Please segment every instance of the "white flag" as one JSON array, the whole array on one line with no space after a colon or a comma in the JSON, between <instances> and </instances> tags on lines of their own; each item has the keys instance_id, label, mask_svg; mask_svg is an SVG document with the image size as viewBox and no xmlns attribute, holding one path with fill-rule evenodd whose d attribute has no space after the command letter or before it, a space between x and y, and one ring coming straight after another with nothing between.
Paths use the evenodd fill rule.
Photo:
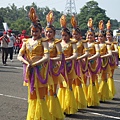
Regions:
<instances>
[{"instance_id":1,"label":"white flag","mask_svg":"<svg viewBox=\"0 0 120 120\"><path fill-rule=\"evenodd\" d=\"M9 28L7 24L8 23L3 23L4 30L7 31Z\"/></svg>"}]
</instances>

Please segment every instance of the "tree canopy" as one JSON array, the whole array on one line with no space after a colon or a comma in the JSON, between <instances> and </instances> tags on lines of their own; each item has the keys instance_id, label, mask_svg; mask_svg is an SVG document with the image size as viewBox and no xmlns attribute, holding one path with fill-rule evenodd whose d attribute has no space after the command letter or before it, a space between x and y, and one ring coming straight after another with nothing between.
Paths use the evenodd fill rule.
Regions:
<instances>
[{"instance_id":1,"label":"tree canopy","mask_svg":"<svg viewBox=\"0 0 120 120\"><path fill-rule=\"evenodd\" d=\"M46 16L50 10L49 7L41 7L37 6L33 1L32 5L28 6L23 6L19 8L14 4L10 5L9 6L5 8L1 7L0 10L0 29L3 29L3 27L2 23L5 22L7 23L10 29L16 30L20 32L24 29L27 30L28 33L30 33L30 27L31 21L29 19L28 14L31 7L34 7L39 18L43 27L45 27L47 25L46 20ZM112 25L112 29L118 29L120 25L120 22L116 21L118 20L113 20L109 18L106 14L106 10L103 9L99 7L97 2L92 0L88 2L80 9L80 12L76 15L79 27L80 27L80 29L84 30L88 29L87 24L88 19L91 18L93 19L94 27L96 29L98 28L98 24L100 20L103 20L105 24L106 24L108 20L111 20ZM63 13L58 11L54 8L55 9L52 9L54 13L55 19L54 23L53 23L56 28L59 29L61 28L59 20ZM70 21L71 17L70 15L67 15L68 27L72 27L70 25Z\"/></svg>"}]
</instances>

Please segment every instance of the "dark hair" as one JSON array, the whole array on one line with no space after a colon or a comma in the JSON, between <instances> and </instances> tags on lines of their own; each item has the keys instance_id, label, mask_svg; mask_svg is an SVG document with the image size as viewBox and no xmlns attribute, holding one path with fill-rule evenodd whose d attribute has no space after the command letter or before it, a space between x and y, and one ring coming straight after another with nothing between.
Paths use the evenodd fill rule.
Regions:
<instances>
[{"instance_id":1,"label":"dark hair","mask_svg":"<svg viewBox=\"0 0 120 120\"><path fill-rule=\"evenodd\" d=\"M51 25L47 25L46 28L51 28L55 33L56 30L54 26L50 24Z\"/></svg>"},{"instance_id":2,"label":"dark hair","mask_svg":"<svg viewBox=\"0 0 120 120\"><path fill-rule=\"evenodd\" d=\"M77 27L77 28L72 29L74 30L80 34L81 34L81 30Z\"/></svg>"},{"instance_id":3,"label":"dark hair","mask_svg":"<svg viewBox=\"0 0 120 120\"><path fill-rule=\"evenodd\" d=\"M71 38L71 33L69 29L67 28L62 28L61 32L66 32Z\"/></svg>"},{"instance_id":4,"label":"dark hair","mask_svg":"<svg viewBox=\"0 0 120 120\"><path fill-rule=\"evenodd\" d=\"M36 20L38 21L36 23L32 23L31 26L32 27L33 26L40 29L41 32L42 30L42 26L40 22L40 20Z\"/></svg>"},{"instance_id":5,"label":"dark hair","mask_svg":"<svg viewBox=\"0 0 120 120\"><path fill-rule=\"evenodd\" d=\"M108 33L112 35L113 37L113 31L112 30L108 30L107 29L106 34Z\"/></svg>"},{"instance_id":6,"label":"dark hair","mask_svg":"<svg viewBox=\"0 0 120 120\"><path fill-rule=\"evenodd\" d=\"M106 36L106 31L104 30L99 30L99 31L98 35L102 34L105 38Z\"/></svg>"}]
</instances>

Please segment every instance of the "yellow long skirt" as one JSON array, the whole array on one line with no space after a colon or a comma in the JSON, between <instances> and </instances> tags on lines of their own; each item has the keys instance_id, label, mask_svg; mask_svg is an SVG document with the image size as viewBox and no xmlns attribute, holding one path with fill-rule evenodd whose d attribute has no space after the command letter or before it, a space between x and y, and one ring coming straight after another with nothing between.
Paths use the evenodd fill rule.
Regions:
<instances>
[{"instance_id":1,"label":"yellow long skirt","mask_svg":"<svg viewBox=\"0 0 120 120\"><path fill-rule=\"evenodd\" d=\"M100 105L99 98L95 84L94 86L91 79L90 81L90 83L88 87L87 101L88 107L91 106L99 106Z\"/></svg>"}]
</instances>

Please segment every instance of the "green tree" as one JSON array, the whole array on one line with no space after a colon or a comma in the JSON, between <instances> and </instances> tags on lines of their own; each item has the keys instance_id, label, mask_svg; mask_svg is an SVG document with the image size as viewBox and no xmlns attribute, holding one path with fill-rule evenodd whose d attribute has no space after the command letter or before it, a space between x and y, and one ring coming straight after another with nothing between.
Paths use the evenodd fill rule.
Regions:
<instances>
[{"instance_id":1,"label":"green tree","mask_svg":"<svg viewBox=\"0 0 120 120\"><path fill-rule=\"evenodd\" d=\"M86 29L87 30L88 29L87 24L89 18L92 18L93 20L95 30L96 29L97 29L99 21L102 20L104 20L106 23L109 18L106 16L105 10L99 7L97 2L96 1L92 1L92 0L88 2L87 1L86 5L82 6L84 7L80 9L80 13L78 15L78 22L81 29Z\"/></svg>"}]
</instances>

